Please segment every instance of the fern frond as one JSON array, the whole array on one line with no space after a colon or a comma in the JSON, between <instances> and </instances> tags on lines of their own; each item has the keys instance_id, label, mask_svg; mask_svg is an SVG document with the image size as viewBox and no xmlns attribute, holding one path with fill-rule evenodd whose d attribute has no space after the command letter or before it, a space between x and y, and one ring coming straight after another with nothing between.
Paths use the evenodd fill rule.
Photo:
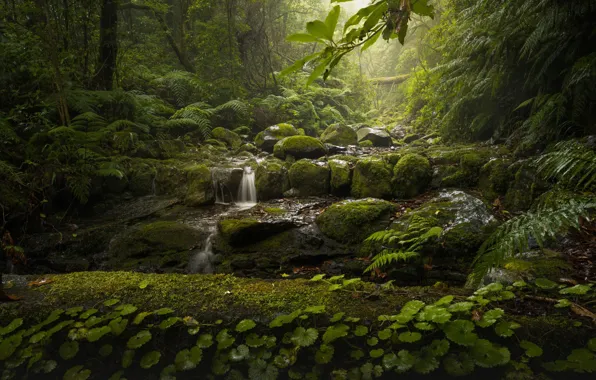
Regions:
<instances>
[{"instance_id":1,"label":"fern frond","mask_svg":"<svg viewBox=\"0 0 596 380\"><path fill-rule=\"evenodd\" d=\"M86 112L75 117L71 121L71 127L74 129L87 132L90 131L97 131L107 126L107 121L101 116L93 112Z\"/></svg>"},{"instance_id":2,"label":"fern frond","mask_svg":"<svg viewBox=\"0 0 596 380\"><path fill-rule=\"evenodd\" d=\"M546 153L537 158L536 161L538 172L546 178L553 178L578 190L585 190L590 188L590 186L596 182L596 152L575 140L559 142L552 152Z\"/></svg>"},{"instance_id":3,"label":"fern frond","mask_svg":"<svg viewBox=\"0 0 596 380\"><path fill-rule=\"evenodd\" d=\"M105 162L100 164L98 169L97 170L96 174L102 177L115 177L119 179L121 179L124 177L124 173L119 169L117 164L111 161L107 162Z\"/></svg>"},{"instance_id":4,"label":"fern frond","mask_svg":"<svg viewBox=\"0 0 596 380\"><path fill-rule=\"evenodd\" d=\"M412 261L419 258L420 256L419 252L398 251L389 249L385 249L380 253L376 255L373 261L364 271L364 273L370 272L378 268L382 268L387 266L393 263L401 261L406 262Z\"/></svg>"}]
</instances>

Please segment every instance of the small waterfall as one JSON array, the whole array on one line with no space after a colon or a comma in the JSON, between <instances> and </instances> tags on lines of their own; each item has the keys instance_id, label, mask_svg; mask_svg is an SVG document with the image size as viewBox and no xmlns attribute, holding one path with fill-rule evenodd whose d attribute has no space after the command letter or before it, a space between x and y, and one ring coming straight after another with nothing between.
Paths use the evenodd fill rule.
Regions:
<instances>
[{"instance_id":1,"label":"small waterfall","mask_svg":"<svg viewBox=\"0 0 596 380\"><path fill-rule=\"evenodd\" d=\"M255 174L250 167L245 167L238 193L238 199L237 204L241 207L251 207L257 204L257 196L255 182Z\"/></svg>"},{"instance_id":2,"label":"small waterfall","mask_svg":"<svg viewBox=\"0 0 596 380\"><path fill-rule=\"evenodd\" d=\"M216 234L216 229L212 228L203 248L203 249L192 256L189 262L189 273L197 273L208 274L213 273L212 259L213 255L212 245L212 241Z\"/></svg>"}]
</instances>

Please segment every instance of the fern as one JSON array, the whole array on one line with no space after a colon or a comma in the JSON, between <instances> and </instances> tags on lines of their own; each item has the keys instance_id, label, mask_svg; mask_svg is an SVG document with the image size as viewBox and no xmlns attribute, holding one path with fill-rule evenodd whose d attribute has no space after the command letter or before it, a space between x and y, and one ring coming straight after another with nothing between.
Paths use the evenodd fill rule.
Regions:
<instances>
[{"instance_id":1,"label":"fern","mask_svg":"<svg viewBox=\"0 0 596 380\"><path fill-rule=\"evenodd\" d=\"M83 172L79 172L71 175L67 177L67 184L73 195L81 204L87 203L90 194L91 186L91 178L88 174Z\"/></svg>"},{"instance_id":2,"label":"fern","mask_svg":"<svg viewBox=\"0 0 596 380\"><path fill-rule=\"evenodd\" d=\"M555 207L544 207L509 220L500 226L481 247L473 263L473 271L468 280L468 286L477 286L489 270L502 264L508 259L513 257L517 254L528 251L530 237L534 238L541 248L549 238L553 238L571 229L576 229L580 227L580 220L585 217L587 220L596 207L596 203L592 201L580 201L572 199Z\"/></svg>"},{"instance_id":3,"label":"fern","mask_svg":"<svg viewBox=\"0 0 596 380\"><path fill-rule=\"evenodd\" d=\"M118 132L122 131L127 132L144 133L146 134L150 132L150 128L148 126L137 123L127 120L117 120L112 123L105 128L108 130L114 132Z\"/></svg>"},{"instance_id":4,"label":"fern","mask_svg":"<svg viewBox=\"0 0 596 380\"><path fill-rule=\"evenodd\" d=\"M71 123L71 127L74 129L87 132L92 131L97 131L107 126L107 123L105 119L99 115L93 112L86 112L79 115L72 119Z\"/></svg>"},{"instance_id":5,"label":"fern","mask_svg":"<svg viewBox=\"0 0 596 380\"><path fill-rule=\"evenodd\" d=\"M209 121L204 119L198 119L197 121L190 119L172 119L167 122L165 126L167 131L171 134L175 136L180 136L193 132L198 133L203 139L207 139L211 134L211 125Z\"/></svg>"},{"instance_id":6,"label":"fern","mask_svg":"<svg viewBox=\"0 0 596 380\"><path fill-rule=\"evenodd\" d=\"M572 140L558 143L552 152L546 153L539 157L536 161L539 173L545 177L557 179L559 182L570 186L576 190L587 190L596 180L596 152L576 141Z\"/></svg>"},{"instance_id":7,"label":"fern","mask_svg":"<svg viewBox=\"0 0 596 380\"><path fill-rule=\"evenodd\" d=\"M372 271L378 268L382 268L392 263L400 261L408 262L420 258L420 250L427 241L433 238L438 238L443 232L442 228L438 227L433 227L423 231L417 230L406 233L393 230L380 231L373 234L365 240L365 244L378 245L382 246L382 251L374 256L371 264L365 269L365 273Z\"/></svg>"}]
</instances>

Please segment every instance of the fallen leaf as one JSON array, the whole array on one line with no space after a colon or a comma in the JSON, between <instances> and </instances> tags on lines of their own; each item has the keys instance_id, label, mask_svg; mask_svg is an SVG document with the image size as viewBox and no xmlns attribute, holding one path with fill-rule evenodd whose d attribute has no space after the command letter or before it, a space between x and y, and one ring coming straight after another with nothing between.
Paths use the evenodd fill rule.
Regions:
<instances>
[{"instance_id":1,"label":"fallen leaf","mask_svg":"<svg viewBox=\"0 0 596 380\"><path fill-rule=\"evenodd\" d=\"M49 279L45 278L44 279L36 280L28 283L28 286L37 286L37 287L49 284L55 281L53 279Z\"/></svg>"}]
</instances>

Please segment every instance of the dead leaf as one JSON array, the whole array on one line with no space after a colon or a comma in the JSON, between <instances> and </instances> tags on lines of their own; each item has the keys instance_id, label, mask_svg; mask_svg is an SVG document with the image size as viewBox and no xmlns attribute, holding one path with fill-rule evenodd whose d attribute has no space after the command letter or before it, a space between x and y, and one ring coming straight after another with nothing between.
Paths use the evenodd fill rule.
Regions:
<instances>
[{"instance_id":1,"label":"dead leaf","mask_svg":"<svg viewBox=\"0 0 596 380\"><path fill-rule=\"evenodd\" d=\"M44 279L36 280L28 283L28 286L33 287L33 286L37 287L49 284L55 281L53 279L49 279L45 278Z\"/></svg>"},{"instance_id":2,"label":"dead leaf","mask_svg":"<svg viewBox=\"0 0 596 380\"><path fill-rule=\"evenodd\" d=\"M480 321L482 319L483 315L483 313L481 311L477 310L473 310L472 313L472 320L475 321Z\"/></svg>"}]
</instances>

